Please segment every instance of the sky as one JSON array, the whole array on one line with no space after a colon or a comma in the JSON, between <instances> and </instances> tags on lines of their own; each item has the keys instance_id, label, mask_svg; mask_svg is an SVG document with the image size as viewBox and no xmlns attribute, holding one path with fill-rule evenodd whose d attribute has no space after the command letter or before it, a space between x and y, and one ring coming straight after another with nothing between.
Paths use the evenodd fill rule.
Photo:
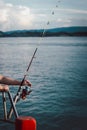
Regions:
<instances>
[{"instance_id":1,"label":"sky","mask_svg":"<svg viewBox=\"0 0 87 130\"><path fill-rule=\"evenodd\" d=\"M75 26L87 26L87 0L0 0L0 31L20 30L23 30L28 29L26 30L33 29L41 29L62 27Z\"/></svg>"}]
</instances>

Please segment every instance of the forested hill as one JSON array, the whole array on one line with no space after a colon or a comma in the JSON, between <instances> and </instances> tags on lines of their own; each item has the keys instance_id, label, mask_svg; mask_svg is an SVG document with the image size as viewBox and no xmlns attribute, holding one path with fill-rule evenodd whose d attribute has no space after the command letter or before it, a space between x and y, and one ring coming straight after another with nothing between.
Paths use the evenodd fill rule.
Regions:
<instances>
[{"instance_id":1,"label":"forested hill","mask_svg":"<svg viewBox=\"0 0 87 130\"><path fill-rule=\"evenodd\" d=\"M86 27L84 26L82 27L63 27L59 28L45 29L45 31L44 35L43 35L44 30L42 29L37 29L33 30L35 29L31 30L20 30L6 31L7 32L0 31L0 37L38 37L42 36L42 34L44 37L47 36L45 37L50 36L87 36L87 25Z\"/></svg>"}]
</instances>

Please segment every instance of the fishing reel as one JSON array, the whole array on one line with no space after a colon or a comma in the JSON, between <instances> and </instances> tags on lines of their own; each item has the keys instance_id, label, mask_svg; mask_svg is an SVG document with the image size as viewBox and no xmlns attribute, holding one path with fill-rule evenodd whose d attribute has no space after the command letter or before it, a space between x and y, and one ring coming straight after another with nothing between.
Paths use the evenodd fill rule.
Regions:
<instances>
[{"instance_id":1,"label":"fishing reel","mask_svg":"<svg viewBox=\"0 0 87 130\"><path fill-rule=\"evenodd\" d=\"M24 100L25 100L27 95L28 95L33 91L27 86L26 85L24 89L23 87L20 97Z\"/></svg>"}]
</instances>

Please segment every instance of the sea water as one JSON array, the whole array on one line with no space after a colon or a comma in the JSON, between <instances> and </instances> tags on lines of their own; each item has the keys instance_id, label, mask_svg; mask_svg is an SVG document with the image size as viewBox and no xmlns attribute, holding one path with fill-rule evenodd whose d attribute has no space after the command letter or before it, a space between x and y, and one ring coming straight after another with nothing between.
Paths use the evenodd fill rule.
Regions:
<instances>
[{"instance_id":1,"label":"sea water","mask_svg":"<svg viewBox=\"0 0 87 130\"><path fill-rule=\"evenodd\" d=\"M30 80L32 84L32 90L31 95L27 96L26 100L20 100L16 105L17 110L19 115L24 116L31 116L35 118L37 122L37 130L87 130L87 37L57 37L37 38L32 37L30 38L0 38L0 74L2 74L11 77L15 79L22 80L23 77L26 71L28 65L36 47L38 48L38 49L32 64L30 68L27 76L26 79ZM15 129L14 125L6 123L0 122L0 130L13 130ZM10 86L10 90L13 97L15 95L18 89L18 87L14 86ZM2 97L1 93L0 96L0 118L3 116ZM7 104L7 105L9 109L9 105Z\"/></svg>"}]
</instances>

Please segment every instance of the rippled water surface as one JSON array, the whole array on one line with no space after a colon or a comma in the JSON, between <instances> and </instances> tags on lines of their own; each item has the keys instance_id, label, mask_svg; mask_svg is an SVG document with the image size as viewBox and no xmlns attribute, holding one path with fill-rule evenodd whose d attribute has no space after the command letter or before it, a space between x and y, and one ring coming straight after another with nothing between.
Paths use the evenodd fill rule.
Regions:
<instances>
[{"instance_id":1,"label":"rippled water surface","mask_svg":"<svg viewBox=\"0 0 87 130\"><path fill-rule=\"evenodd\" d=\"M38 47L38 52L37 50L36 56L29 71L29 73L27 77L32 83L32 93L28 96L26 100L22 100L18 102L16 106L18 111L19 115L27 116L31 116L37 119L37 130L87 130L87 37L55 37L53 38L42 38L44 39L36 38L0 38L0 73L14 78L17 79L22 79L25 72L28 64L31 58L36 47ZM9 124L1 122L0 123L0 130L14 130L14 125ZM10 86L10 89L13 96L16 94L18 87L12 86ZM3 115L2 100L1 93L0 96L0 119ZM9 109L9 104L8 107Z\"/></svg>"}]
</instances>

